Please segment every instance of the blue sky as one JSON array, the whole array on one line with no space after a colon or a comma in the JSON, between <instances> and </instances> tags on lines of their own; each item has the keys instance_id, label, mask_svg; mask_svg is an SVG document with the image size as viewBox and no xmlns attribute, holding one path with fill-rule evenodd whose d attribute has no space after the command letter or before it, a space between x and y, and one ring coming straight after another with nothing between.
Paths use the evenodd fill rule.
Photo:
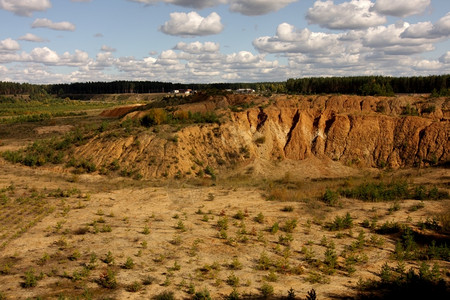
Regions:
<instances>
[{"instance_id":1,"label":"blue sky","mask_svg":"<svg viewBox=\"0 0 450 300\"><path fill-rule=\"evenodd\" d=\"M170 81L183 83L278 81L294 78L318 76L390 75L399 76L450 74L450 0L440 0L252 0L0 0L0 81L44 83L126 80Z\"/></svg>"}]
</instances>

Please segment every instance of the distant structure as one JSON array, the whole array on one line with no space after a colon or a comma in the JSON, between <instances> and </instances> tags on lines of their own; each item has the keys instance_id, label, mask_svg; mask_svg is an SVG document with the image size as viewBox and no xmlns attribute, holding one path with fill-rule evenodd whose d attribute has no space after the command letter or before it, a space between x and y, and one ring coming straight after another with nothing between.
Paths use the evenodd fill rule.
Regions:
<instances>
[{"instance_id":1,"label":"distant structure","mask_svg":"<svg viewBox=\"0 0 450 300\"><path fill-rule=\"evenodd\" d=\"M193 93L192 89L180 89L178 90L174 90L169 93L175 94L178 94L189 95Z\"/></svg>"},{"instance_id":2,"label":"distant structure","mask_svg":"<svg viewBox=\"0 0 450 300\"><path fill-rule=\"evenodd\" d=\"M255 90L253 89L247 88L245 89L238 89L234 92L236 93L239 94L250 94L255 93Z\"/></svg>"}]
</instances>

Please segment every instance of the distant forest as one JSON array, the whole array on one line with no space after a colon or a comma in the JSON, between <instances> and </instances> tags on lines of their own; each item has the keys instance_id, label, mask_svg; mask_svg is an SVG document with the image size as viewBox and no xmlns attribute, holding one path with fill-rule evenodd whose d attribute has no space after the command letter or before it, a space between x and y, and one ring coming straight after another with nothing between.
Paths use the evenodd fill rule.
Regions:
<instances>
[{"instance_id":1,"label":"distant forest","mask_svg":"<svg viewBox=\"0 0 450 300\"><path fill-rule=\"evenodd\" d=\"M398 93L430 93L443 96L449 95L450 81L450 75L435 75L431 76L401 77L367 76L343 77L320 77L289 79L283 82L234 83L187 84L151 81L128 81L94 82L51 84L44 85L24 83L6 82L0 82L0 95L19 95L48 94L66 97L73 95L100 94L143 93L155 93L170 92L174 90L189 89L202 91L233 90L244 88L249 88L262 93L318 94L348 94L389 96Z\"/></svg>"}]
</instances>

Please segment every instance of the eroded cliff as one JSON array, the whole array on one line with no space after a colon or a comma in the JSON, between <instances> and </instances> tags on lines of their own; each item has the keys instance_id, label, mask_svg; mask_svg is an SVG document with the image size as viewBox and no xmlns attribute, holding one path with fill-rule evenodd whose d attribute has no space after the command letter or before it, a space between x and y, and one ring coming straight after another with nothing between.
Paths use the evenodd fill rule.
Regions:
<instances>
[{"instance_id":1,"label":"eroded cliff","mask_svg":"<svg viewBox=\"0 0 450 300\"><path fill-rule=\"evenodd\" d=\"M170 111L213 111L222 116L219 124L160 125L125 136L113 137L106 132L97 136L75 151L75 156L88 157L99 166L106 168L113 163L130 172L136 172L147 178L166 176L196 176L242 165L250 165L258 161L299 161L314 157L319 159L336 161L348 166L369 167L399 167L445 163L450 160L449 145L450 123L449 98L429 99L424 96L401 96L386 98L376 97L342 96L274 96L269 98L256 96L228 95L207 98L200 102L172 107ZM146 111L130 112L125 118L139 119L145 116Z\"/></svg>"}]
</instances>

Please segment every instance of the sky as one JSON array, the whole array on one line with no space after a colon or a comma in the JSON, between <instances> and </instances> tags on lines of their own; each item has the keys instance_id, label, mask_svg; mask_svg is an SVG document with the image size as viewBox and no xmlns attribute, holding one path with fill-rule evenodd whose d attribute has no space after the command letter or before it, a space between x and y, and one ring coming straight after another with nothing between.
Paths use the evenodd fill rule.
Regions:
<instances>
[{"instance_id":1,"label":"sky","mask_svg":"<svg viewBox=\"0 0 450 300\"><path fill-rule=\"evenodd\" d=\"M387 76L424 76L450 73L450 0L209 0L0 0L0 81L9 81L45 84L96 81L133 80L191 83L283 81L292 78L334 76L382 75Z\"/></svg>"}]
</instances>

